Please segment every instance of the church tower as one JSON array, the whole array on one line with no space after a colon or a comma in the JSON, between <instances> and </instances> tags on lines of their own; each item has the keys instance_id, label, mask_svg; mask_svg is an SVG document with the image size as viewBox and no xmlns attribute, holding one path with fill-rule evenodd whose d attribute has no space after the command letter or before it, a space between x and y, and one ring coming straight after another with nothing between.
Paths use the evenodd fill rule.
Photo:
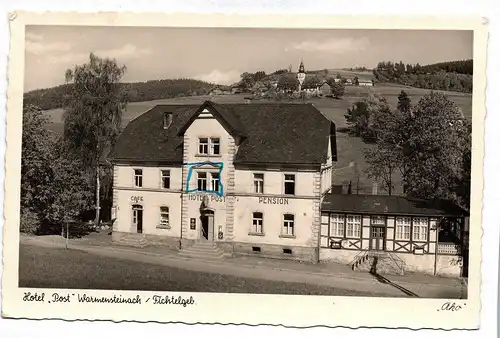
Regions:
<instances>
[{"instance_id":1,"label":"church tower","mask_svg":"<svg viewBox=\"0 0 500 338\"><path fill-rule=\"evenodd\" d=\"M301 91L303 83L306 77L305 69L304 66L303 61L302 59L298 70L297 77L297 78L299 82L299 92Z\"/></svg>"}]
</instances>

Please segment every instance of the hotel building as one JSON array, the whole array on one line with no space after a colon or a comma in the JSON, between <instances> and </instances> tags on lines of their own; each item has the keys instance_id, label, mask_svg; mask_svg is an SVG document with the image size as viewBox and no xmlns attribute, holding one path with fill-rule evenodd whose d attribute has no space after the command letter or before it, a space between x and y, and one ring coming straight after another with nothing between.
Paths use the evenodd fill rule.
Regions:
<instances>
[{"instance_id":1,"label":"hotel building","mask_svg":"<svg viewBox=\"0 0 500 338\"><path fill-rule=\"evenodd\" d=\"M369 197L380 199L378 208L372 206L363 208L354 200L362 196L335 194L331 192L337 155L335 125L311 104L267 103L219 104L208 101L200 105L158 105L131 121L120 136L109 157L113 165L113 240L119 243L138 245L165 245L185 251L208 242L208 249L215 248L225 253L255 255L315 262L326 260L361 267L375 251L391 252L393 256L403 251L408 257L430 256L426 261L416 259L413 270L429 271L433 256L437 262L437 232L432 230L442 216L451 216L463 223L464 213L455 208L447 214L439 205L421 213L385 205L390 202L381 196ZM464 239L464 225L458 231Z\"/></svg>"}]
</instances>

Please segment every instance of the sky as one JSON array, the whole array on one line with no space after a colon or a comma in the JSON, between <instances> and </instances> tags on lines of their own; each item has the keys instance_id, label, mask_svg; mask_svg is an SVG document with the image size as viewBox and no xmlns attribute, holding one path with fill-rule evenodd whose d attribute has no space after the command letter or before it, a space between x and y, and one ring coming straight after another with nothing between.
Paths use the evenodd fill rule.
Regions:
<instances>
[{"instance_id":1,"label":"sky","mask_svg":"<svg viewBox=\"0 0 500 338\"><path fill-rule=\"evenodd\" d=\"M234 28L108 27L76 26L27 26L25 44L25 92L36 89L53 87L64 83L65 71L86 62L91 51L101 57L115 58L119 64L126 65L127 71L121 81L130 82L187 77L220 84L231 84L239 80L241 73L263 70L268 73L291 66L296 70L302 59L307 70L346 68L361 66L372 68L380 61L399 61L424 64L473 58L473 31L387 30L279 29Z\"/></svg>"}]
</instances>

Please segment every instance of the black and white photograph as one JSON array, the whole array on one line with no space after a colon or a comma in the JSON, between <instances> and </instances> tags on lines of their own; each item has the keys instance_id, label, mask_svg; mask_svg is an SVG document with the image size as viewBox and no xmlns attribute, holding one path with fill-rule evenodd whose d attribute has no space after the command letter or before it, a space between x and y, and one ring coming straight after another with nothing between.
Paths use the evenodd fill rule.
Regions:
<instances>
[{"instance_id":1,"label":"black and white photograph","mask_svg":"<svg viewBox=\"0 0 500 338\"><path fill-rule=\"evenodd\" d=\"M470 284L478 284L479 256L469 259L473 241L480 251L480 218L474 219L472 209L480 210L481 196L474 201L470 191L481 188L481 176L475 183L471 165L482 144L473 145L473 130L481 132L482 126L473 124L475 114L484 114L473 105L477 74L484 65L476 60L474 28L456 29L241 27L198 27L54 24L32 24L23 26L23 73L19 109L19 131L9 131L19 142L17 193L17 224L6 224L18 239L17 286L28 303L122 304L168 304L187 308L196 306L198 295L265 295L327 297L337 296L380 301L422 299L441 300L437 311L458 311L479 296L479 291L470 292ZM153 292L150 297L139 296L135 291ZM117 293L92 294L97 290Z\"/></svg>"}]
</instances>

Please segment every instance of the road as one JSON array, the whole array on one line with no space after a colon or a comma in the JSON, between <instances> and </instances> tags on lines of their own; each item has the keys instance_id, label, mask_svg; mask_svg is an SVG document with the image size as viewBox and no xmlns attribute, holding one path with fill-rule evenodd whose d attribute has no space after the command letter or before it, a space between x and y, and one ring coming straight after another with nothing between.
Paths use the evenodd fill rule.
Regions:
<instances>
[{"instance_id":1,"label":"road","mask_svg":"<svg viewBox=\"0 0 500 338\"><path fill-rule=\"evenodd\" d=\"M377 294L365 291L354 291L325 286L302 283L295 283L245 277L180 269L179 268L97 255L88 252L72 249L52 248L28 245L20 245L20 252L19 283L21 287L52 288L119 290L173 291L192 292L244 293L265 294L291 294L314 295L351 296L376 296Z\"/></svg>"}]
</instances>

